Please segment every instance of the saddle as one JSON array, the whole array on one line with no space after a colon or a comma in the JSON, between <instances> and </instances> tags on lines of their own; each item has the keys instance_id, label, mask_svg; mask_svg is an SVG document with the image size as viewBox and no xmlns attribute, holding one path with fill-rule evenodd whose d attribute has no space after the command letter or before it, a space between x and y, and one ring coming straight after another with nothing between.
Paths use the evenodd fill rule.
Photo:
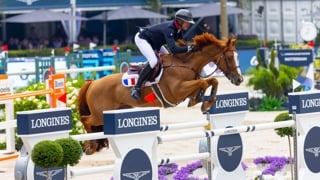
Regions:
<instances>
[{"instance_id":1,"label":"saddle","mask_svg":"<svg viewBox=\"0 0 320 180\"><path fill-rule=\"evenodd\" d=\"M122 84L127 87L131 87L135 85L138 80L139 76L139 75L142 70L147 64L148 63L129 63L129 66L128 71L123 74L122 79ZM153 84L157 84L162 76L163 70L161 61L158 61L157 65L153 69L149 75L149 76L147 79L147 80L144 85L146 86L150 86Z\"/></svg>"}]
</instances>

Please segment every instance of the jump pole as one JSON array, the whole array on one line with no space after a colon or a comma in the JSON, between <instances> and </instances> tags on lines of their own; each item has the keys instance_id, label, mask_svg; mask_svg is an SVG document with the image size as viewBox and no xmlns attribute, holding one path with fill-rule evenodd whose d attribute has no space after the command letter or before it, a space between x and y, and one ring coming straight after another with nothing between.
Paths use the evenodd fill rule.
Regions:
<instances>
[{"instance_id":1,"label":"jump pole","mask_svg":"<svg viewBox=\"0 0 320 180\"><path fill-rule=\"evenodd\" d=\"M13 100L11 99L6 99L2 101L0 101L0 104L4 104L6 109L5 114L6 121L0 123L0 127L3 126L1 129L5 129L6 133L6 149L4 150L0 150L1 154L7 154L15 152L15 136L14 127L12 127L12 124L17 124L14 120L14 113L13 108L14 110ZM1 75L0 76L0 98L10 95L13 93L12 83L8 80L8 76L4 74L3 74Z\"/></svg>"},{"instance_id":2,"label":"jump pole","mask_svg":"<svg viewBox=\"0 0 320 180\"><path fill-rule=\"evenodd\" d=\"M41 95L47 95L48 102L52 108L59 107L65 107L66 105L66 87L65 82L66 84L65 74L52 74L54 75L50 75L46 82L46 85L47 89L45 90L40 90L22 93L17 93L15 94L11 93L7 93L4 95L0 95L0 101L10 100L27 97ZM2 84L7 84L8 82L0 80L0 88Z\"/></svg>"}]
</instances>

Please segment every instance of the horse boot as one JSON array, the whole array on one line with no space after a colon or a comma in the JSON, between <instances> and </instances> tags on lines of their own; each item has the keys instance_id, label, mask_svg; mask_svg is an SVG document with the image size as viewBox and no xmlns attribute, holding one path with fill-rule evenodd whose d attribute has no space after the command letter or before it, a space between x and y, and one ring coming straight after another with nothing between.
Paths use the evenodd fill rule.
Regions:
<instances>
[{"instance_id":1,"label":"horse boot","mask_svg":"<svg viewBox=\"0 0 320 180\"><path fill-rule=\"evenodd\" d=\"M147 78L149 74L152 70L152 69L149 64L149 62L141 72L139 76L138 80L135 86L131 88L130 94L134 99L139 100L141 97L141 88L142 84Z\"/></svg>"}]
</instances>

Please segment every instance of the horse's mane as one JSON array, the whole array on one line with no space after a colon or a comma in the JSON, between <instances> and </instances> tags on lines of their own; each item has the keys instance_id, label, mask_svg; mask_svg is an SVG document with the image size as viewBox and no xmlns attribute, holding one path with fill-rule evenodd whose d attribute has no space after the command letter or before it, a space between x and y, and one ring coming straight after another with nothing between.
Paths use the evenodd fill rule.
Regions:
<instances>
[{"instance_id":1,"label":"horse's mane","mask_svg":"<svg viewBox=\"0 0 320 180\"><path fill-rule=\"evenodd\" d=\"M216 44L214 45L219 46L221 47L226 45L226 41L217 39L213 34L207 33L203 33L203 34L195 36L193 39L193 44L198 47L201 48L204 46L211 44Z\"/></svg>"}]
</instances>

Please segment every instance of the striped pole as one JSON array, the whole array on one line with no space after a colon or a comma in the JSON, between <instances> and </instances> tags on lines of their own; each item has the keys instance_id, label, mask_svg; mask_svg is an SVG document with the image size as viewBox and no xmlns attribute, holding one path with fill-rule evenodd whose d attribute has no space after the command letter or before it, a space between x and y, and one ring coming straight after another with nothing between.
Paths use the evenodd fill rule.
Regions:
<instances>
[{"instance_id":1,"label":"striped pole","mask_svg":"<svg viewBox=\"0 0 320 180\"><path fill-rule=\"evenodd\" d=\"M192 138L197 138L210 137L223 135L238 134L238 133L251 132L258 130L274 129L275 128L290 127L295 125L293 124L295 124L293 120L289 120L287 121L268 123L266 123L254 125L243 126L226 128L217 129L204 131L191 132L169 135L158 136L158 140L160 144L166 141L174 141Z\"/></svg>"},{"instance_id":2,"label":"striped pole","mask_svg":"<svg viewBox=\"0 0 320 180\"><path fill-rule=\"evenodd\" d=\"M202 127L207 125L210 123L207 121L197 121L193 122L180 123L165 125L161 125L160 130L160 131L164 132L170 130L176 130L189 128Z\"/></svg>"}]
</instances>

